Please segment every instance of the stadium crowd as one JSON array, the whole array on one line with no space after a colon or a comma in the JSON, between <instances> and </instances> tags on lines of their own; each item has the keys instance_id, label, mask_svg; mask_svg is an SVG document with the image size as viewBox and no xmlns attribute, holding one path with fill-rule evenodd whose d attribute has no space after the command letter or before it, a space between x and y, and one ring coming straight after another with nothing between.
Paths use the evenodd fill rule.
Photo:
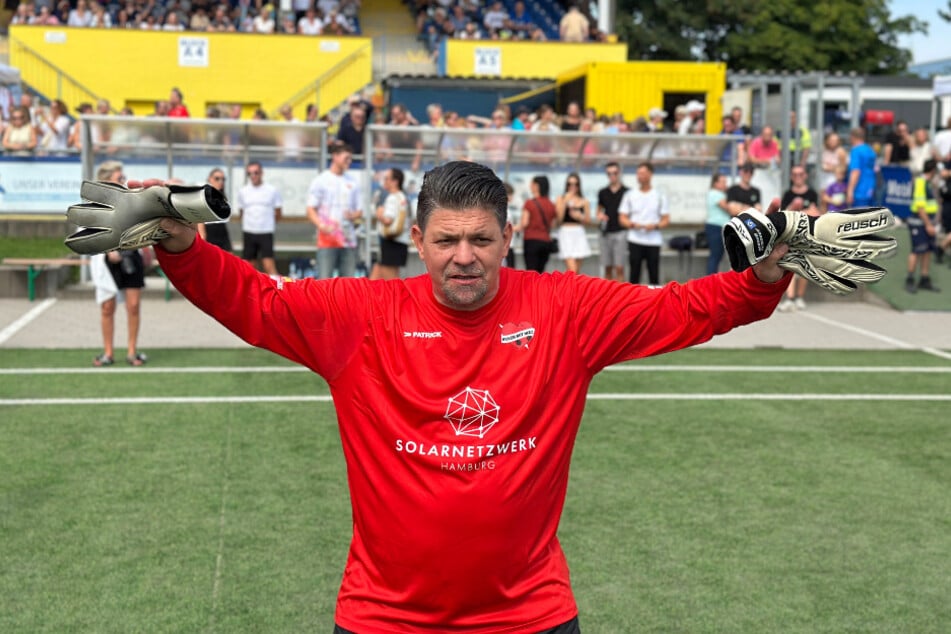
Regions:
<instances>
[{"instance_id":1,"label":"stadium crowd","mask_svg":"<svg viewBox=\"0 0 951 634\"><path fill-rule=\"evenodd\" d=\"M310 35L346 35L359 34L359 20L360 0L293 0L291 11L281 12L270 0L237 0L233 2L212 2L207 0L112 0L102 3L91 0L75 0L74 4L67 0L26 0L18 5L10 24L133 29L171 31L268 33L280 33Z\"/></svg>"}]
</instances>

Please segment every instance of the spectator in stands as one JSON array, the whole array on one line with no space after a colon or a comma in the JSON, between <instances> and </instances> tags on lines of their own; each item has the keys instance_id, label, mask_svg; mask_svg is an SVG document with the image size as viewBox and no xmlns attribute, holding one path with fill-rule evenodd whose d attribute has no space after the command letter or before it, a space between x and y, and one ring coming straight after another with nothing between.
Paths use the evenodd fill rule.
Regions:
<instances>
[{"instance_id":1,"label":"spectator in stands","mask_svg":"<svg viewBox=\"0 0 951 634\"><path fill-rule=\"evenodd\" d=\"M112 19L110 14L106 12L105 8L97 2L93 2L91 10L92 18L90 26L96 28L112 28Z\"/></svg>"},{"instance_id":2,"label":"spectator in stands","mask_svg":"<svg viewBox=\"0 0 951 634\"><path fill-rule=\"evenodd\" d=\"M49 5L44 4L39 7L37 14L31 23L35 25L56 26L60 25L61 23Z\"/></svg>"},{"instance_id":3,"label":"spectator in stands","mask_svg":"<svg viewBox=\"0 0 951 634\"><path fill-rule=\"evenodd\" d=\"M347 18L336 10L333 10L326 14L323 25L323 32L330 35L345 35L353 33L353 29Z\"/></svg>"},{"instance_id":4,"label":"spectator in stands","mask_svg":"<svg viewBox=\"0 0 951 634\"><path fill-rule=\"evenodd\" d=\"M696 133L697 122L703 118L705 109L705 105L697 100L689 100L685 105L685 115L678 124L677 133L683 135Z\"/></svg>"},{"instance_id":5,"label":"spectator in stands","mask_svg":"<svg viewBox=\"0 0 951 634\"><path fill-rule=\"evenodd\" d=\"M532 25L529 34L528 38L530 41L543 42L548 40L547 36L542 28L536 25Z\"/></svg>"},{"instance_id":6,"label":"spectator in stands","mask_svg":"<svg viewBox=\"0 0 951 634\"><path fill-rule=\"evenodd\" d=\"M532 131L553 132L561 131L559 126L558 126L553 108L547 104L543 104L538 108L536 121L532 125Z\"/></svg>"},{"instance_id":7,"label":"spectator in stands","mask_svg":"<svg viewBox=\"0 0 951 634\"><path fill-rule=\"evenodd\" d=\"M17 106L12 110L9 123L3 131L2 143L4 152L9 155L24 156L32 155L37 146L37 135L31 119L29 109L23 106Z\"/></svg>"},{"instance_id":8,"label":"spectator in stands","mask_svg":"<svg viewBox=\"0 0 951 634\"><path fill-rule=\"evenodd\" d=\"M356 225L362 218L362 206L359 185L347 174L352 158L352 148L342 143L331 148L330 166L313 180L307 191L307 216L317 229L317 257L319 276L322 280L332 278L335 272L339 277L352 277L356 272L357 248Z\"/></svg>"},{"instance_id":9,"label":"spectator in stands","mask_svg":"<svg viewBox=\"0 0 951 634\"><path fill-rule=\"evenodd\" d=\"M390 107L389 125L400 126L413 126L418 125L418 122L408 110L405 105L397 103Z\"/></svg>"},{"instance_id":10,"label":"spectator in stands","mask_svg":"<svg viewBox=\"0 0 951 634\"><path fill-rule=\"evenodd\" d=\"M75 8L69 11L66 25L72 27L88 27L92 26L93 18L93 14L89 9L86 0L77 0Z\"/></svg>"},{"instance_id":11,"label":"spectator in stands","mask_svg":"<svg viewBox=\"0 0 951 634\"><path fill-rule=\"evenodd\" d=\"M210 30L211 21L204 6L198 6L189 18L189 29L192 31L196 31L201 32Z\"/></svg>"},{"instance_id":12,"label":"spectator in stands","mask_svg":"<svg viewBox=\"0 0 951 634\"><path fill-rule=\"evenodd\" d=\"M456 31L454 37L458 39L480 40L485 38L483 33L475 22L470 20L470 21L466 23L465 28L461 31Z\"/></svg>"},{"instance_id":13,"label":"spectator in stands","mask_svg":"<svg viewBox=\"0 0 951 634\"><path fill-rule=\"evenodd\" d=\"M745 136L742 131L736 127L735 121L731 115L725 115L722 119L722 126L721 135L737 139L739 142L725 148L721 160L725 162L730 162L733 158L734 146L736 150L736 165L742 165L747 162Z\"/></svg>"},{"instance_id":14,"label":"spectator in stands","mask_svg":"<svg viewBox=\"0 0 951 634\"><path fill-rule=\"evenodd\" d=\"M197 228L198 232L201 237L208 242L215 245L224 250L230 252L232 251L232 245L228 228L228 221L223 222L209 223L198 223ZM226 178L224 170L220 168L215 168L208 174L207 184L221 192L224 196L226 193L225 186L226 182Z\"/></svg>"},{"instance_id":15,"label":"spectator in stands","mask_svg":"<svg viewBox=\"0 0 951 634\"><path fill-rule=\"evenodd\" d=\"M523 0L516 0L513 7L513 12L507 25L518 38L523 39L528 38L530 32L534 26L534 19L528 10Z\"/></svg>"},{"instance_id":16,"label":"spectator in stands","mask_svg":"<svg viewBox=\"0 0 951 634\"><path fill-rule=\"evenodd\" d=\"M731 116L734 121L736 129L741 131L748 139L751 134L751 129L744 121L742 108L735 106L731 110Z\"/></svg>"},{"instance_id":17,"label":"spectator in stands","mask_svg":"<svg viewBox=\"0 0 951 634\"><path fill-rule=\"evenodd\" d=\"M512 122L511 127L514 130L527 130L531 129L532 122L531 121L531 112L529 108L525 106L519 106L516 110L516 115Z\"/></svg>"},{"instance_id":18,"label":"spectator in stands","mask_svg":"<svg viewBox=\"0 0 951 634\"><path fill-rule=\"evenodd\" d=\"M81 120L77 119L72 125L69 135L67 144L69 149L77 150L81 150L83 141L81 132L82 128ZM93 114L93 106L85 102L76 107L76 111L80 116L85 115Z\"/></svg>"},{"instance_id":19,"label":"spectator in stands","mask_svg":"<svg viewBox=\"0 0 951 634\"><path fill-rule=\"evenodd\" d=\"M806 167L808 163L808 159L812 146L812 140L810 130L805 126L799 124L797 115L795 111L790 111L790 130L793 138L783 144L785 149L789 155L789 166L798 165Z\"/></svg>"},{"instance_id":20,"label":"spectator in stands","mask_svg":"<svg viewBox=\"0 0 951 634\"><path fill-rule=\"evenodd\" d=\"M316 11L313 6L308 6L303 16L299 18L297 26L299 34L312 36L321 35L323 31L323 21L317 15Z\"/></svg>"},{"instance_id":21,"label":"spectator in stands","mask_svg":"<svg viewBox=\"0 0 951 634\"><path fill-rule=\"evenodd\" d=\"M68 150L71 121L67 114L67 107L62 100L57 99L52 101L48 109L39 111L39 121L41 145L46 151L55 154L61 154Z\"/></svg>"},{"instance_id":22,"label":"spectator in stands","mask_svg":"<svg viewBox=\"0 0 951 634\"><path fill-rule=\"evenodd\" d=\"M14 14L9 23L11 25L26 25L33 24L35 20L35 16L32 11L32 6L27 2L21 1L17 6Z\"/></svg>"},{"instance_id":23,"label":"spectator in stands","mask_svg":"<svg viewBox=\"0 0 951 634\"><path fill-rule=\"evenodd\" d=\"M506 23L509 19L509 15L505 10L501 1L496 0L483 15L483 25L487 34L491 37L498 34L506 25Z\"/></svg>"},{"instance_id":24,"label":"spectator in stands","mask_svg":"<svg viewBox=\"0 0 951 634\"><path fill-rule=\"evenodd\" d=\"M234 32L236 29L235 25L227 13L227 5L218 5L215 9L215 11L208 28L209 31L220 32Z\"/></svg>"},{"instance_id":25,"label":"spectator in stands","mask_svg":"<svg viewBox=\"0 0 951 634\"><path fill-rule=\"evenodd\" d=\"M67 24L71 10L71 6L69 0L59 0L57 4L54 13L60 24Z\"/></svg>"},{"instance_id":26,"label":"spectator in stands","mask_svg":"<svg viewBox=\"0 0 951 634\"><path fill-rule=\"evenodd\" d=\"M469 15L465 11L464 7L460 4L455 4L452 8L451 13L447 18L451 23L453 28L454 34L456 34L465 29L466 25L471 19Z\"/></svg>"},{"instance_id":27,"label":"spectator in stands","mask_svg":"<svg viewBox=\"0 0 951 634\"><path fill-rule=\"evenodd\" d=\"M336 137L338 141L351 147L354 154L362 156L364 153L364 138L367 118L365 109L361 103L358 101L351 104L349 115L346 119L340 123Z\"/></svg>"},{"instance_id":28,"label":"spectator in stands","mask_svg":"<svg viewBox=\"0 0 951 634\"><path fill-rule=\"evenodd\" d=\"M145 265L142 253L137 250L119 250L93 256L90 262L90 273L96 289L96 300L100 307L100 323L104 346L104 352L94 358L93 364L98 367L114 365L114 346L115 314L118 302L124 300L126 305L128 340L126 361L130 366L143 366L147 361L146 355L138 351L137 344L140 322L141 290L144 286ZM115 161L105 161L97 171L95 179L125 185L125 180L122 163Z\"/></svg>"},{"instance_id":29,"label":"spectator in stands","mask_svg":"<svg viewBox=\"0 0 951 634\"><path fill-rule=\"evenodd\" d=\"M178 13L174 11L170 11L166 13L164 22L162 26L162 30L168 32L176 32L183 31L184 27L180 20Z\"/></svg>"},{"instance_id":30,"label":"spectator in stands","mask_svg":"<svg viewBox=\"0 0 951 634\"><path fill-rule=\"evenodd\" d=\"M565 115L561 118L560 129L564 131L576 131L580 129L582 121L582 113L580 105L576 101L572 101L567 104Z\"/></svg>"},{"instance_id":31,"label":"spectator in stands","mask_svg":"<svg viewBox=\"0 0 951 634\"><path fill-rule=\"evenodd\" d=\"M571 4L559 23L559 32L561 41L566 42L583 42L587 41L590 28L588 19L582 14L577 5Z\"/></svg>"},{"instance_id":32,"label":"spectator in stands","mask_svg":"<svg viewBox=\"0 0 951 634\"><path fill-rule=\"evenodd\" d=\"M655 107L649 110L648 114L647 127L650 132L665 132L665 124L668 113L661 108Z\"/></svg>"},{"instance_id":33,"label":"spectator in stands","mask_svg":"<svg viewBox=\"0 0 951 634\"><path fill-rule=\"evenodd\" d=\"M680 127L681 129L681 124L687 116L687 112L686 105L680 104L675 107L674 114L674 118L672 126L672 130L679 133Z\"/></svg>"},{"instance_id":34,"label":"spectator in stands","mask_svg":"<svg viewBox=\"0 0 951 634\"><path fill-rule=\"evenodd\" d=\"M252 18L252 32L260 34L274 34L276 26L274 16L274 8L272 4L268 3L262 7L258 13Z\"/></svg>"},{"instance_id":35,"label":"spectator in stands","mask_svg":"<svg viewBox=\"0 0 951 634\"><path fill-rule=\"evenodd\" d=\"M190 117L189 111L183 102L183 96L180 90L176 87L171 89L169 99L169 110L166 116L171 117L186 118Z\"/></svg>"},{"instance_id":36,"label":"spectator in stands","mask_svg":"<svg viewBox=\"0 0 951 634\"><path fill-rule=\"evenodd\" d=\"M762 129L760 134L749 143L747 154L749 161L753 163L756 167L766 168L775 167L780 159L780 150L779 145L774 136L774 132L771 126L766 125Z\"/></svg>"},{"instance_id":37,"label":"spectator in stands","mask_svg":"<svg viewBox=\"0 0 951 634\"><path fill-rule=\"evenodd\" d=\"M843 163L835 167L834 180L828 184L821 194L820 202L822 213L837 212L846 209L846 201L848 188L847 177L848 173L847 164Z\"/></svg>"}]
</instances>

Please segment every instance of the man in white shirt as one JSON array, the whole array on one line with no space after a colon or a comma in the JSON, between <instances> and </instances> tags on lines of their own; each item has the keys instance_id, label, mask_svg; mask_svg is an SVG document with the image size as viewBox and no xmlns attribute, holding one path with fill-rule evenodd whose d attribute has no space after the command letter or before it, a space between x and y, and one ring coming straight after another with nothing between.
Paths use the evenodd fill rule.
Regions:
<instances>
[{"instance_id":1,"label":"man in white shirt","mask_svg":"<svg viewBox=\"0 0 951 634\"><path fill-rule=\"evenodd\" d=\"M271 275L278 275L274 254L274 235L276 223L281 217L283 203L281 195L276 188L263 182L263 168L259 162L253 161L246 166L246 174L250 182L241 187L237 195L237 205L242 222L243 240L243 250L242 257L257 267L259 259L262 270Z\"/></svg>"},{"instance_id":2,"label":"man in white shirt","mask_svg":"<svg viewBox=\"0 0 951 634\"><path fill-rule=\"evenodd\" d=\"M652 187L653 166L646 161L638 166L636 175L638 187L630 189L624 194L619 209L619 219L621 226L628 229L627 239L629 252L630 283L639 284L642 264L646 262L648 271L649 284L655 286L660 285L659 267L660 253L663 242L662 229L668 226L670 221L666 195Z\"/></svg>"},{"instance_id":3,"label":"man in white shirt","mask_svg":"<svg viewBox=\"0 0 951 634\"><path fill-rule=\"evenodd\" d=\"M951 117L949 117L946 123L946 127L942 130L936 133L932 144L938 161L947 161L951 152Z\"/></svg>"},{"instance_id":4,"label":"man in white shirt","mask_svg":"<svg viewBox=\"0 0 951 634\"><path fill-rule=\"evenodd\" d=\"M346 173L352 160L352 149L346 143L331 147L330 166L313 180L307 191L307 214L309 219L317 228L317 260L319 278L326 279L333 277L335 270L338 277L353 277L356 269L357 243L355 226L362 218L359 185Z\"/></svg>"}]
</instances>

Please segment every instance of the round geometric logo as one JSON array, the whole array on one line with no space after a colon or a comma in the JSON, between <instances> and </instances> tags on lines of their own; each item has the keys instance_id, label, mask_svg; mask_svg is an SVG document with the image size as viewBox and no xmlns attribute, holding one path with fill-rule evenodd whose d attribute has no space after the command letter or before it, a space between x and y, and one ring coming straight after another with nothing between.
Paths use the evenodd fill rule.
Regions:
<instances>
[{"instance_id":1,"label":"round geometric logo","mask_svg":"<svg viewBox=\"0 0 951 634\"><path fill-rule=\"evenodd\" d=\"M467 387L463 392L449 398L447 409L445 416L452 426L457 436L471 436L481 438L499 421L499 407L487 390L478 390Z\"/></svg>"}]
</instances>

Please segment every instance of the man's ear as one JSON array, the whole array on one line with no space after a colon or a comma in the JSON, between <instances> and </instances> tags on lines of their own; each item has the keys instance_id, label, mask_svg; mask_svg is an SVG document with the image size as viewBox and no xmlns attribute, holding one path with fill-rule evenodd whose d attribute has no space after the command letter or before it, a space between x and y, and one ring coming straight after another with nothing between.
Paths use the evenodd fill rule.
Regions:
<instances>
[{"instance_id":1,"label":"man's ear","mask_svg":"<svg viewBox=\"0 0 951 634\"><path fill-rule=\"evenodd\" d=\"M419 256L421 260L425 260L425 255L423 245L423 233L418 224L414 224L411 229L411 238L417 250Z\"/></svg>"}]
</instances>

